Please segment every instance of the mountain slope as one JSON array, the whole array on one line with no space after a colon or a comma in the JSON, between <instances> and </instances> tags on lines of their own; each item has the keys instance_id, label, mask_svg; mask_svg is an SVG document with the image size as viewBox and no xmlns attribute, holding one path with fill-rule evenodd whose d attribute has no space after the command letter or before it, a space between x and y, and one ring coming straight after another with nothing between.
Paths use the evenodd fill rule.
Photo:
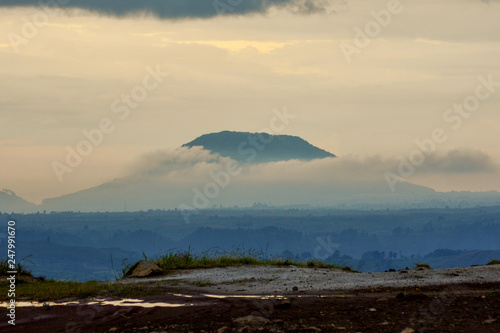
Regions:
<instances>
[{"instance_id":1,"label":"mountain slope","mask_svg":"<svg viewBox=\"0 0 500 333\"><path fill-rule=\"evenodd\" d=\"M2 189L0 192L0 212L8 212L6 213L14 212L23 213L35 211L37 206L36 205L25 200L17 196L13 191L6 189Z\"/></svg>"},{"instance_id":2,"label":"mountain slope","mask_svg":"<svg viewBox=\"0 0 500 333\"><path fill-rule=\"evenodd\" d=\"M205 134L188 143L184 144L183 147L190 147L201 146L206 149L225 157L229 157L237 161L258 163L280 161L295 159L304 160L310 160L331 157L335 157L335 155L312 145L300 137L287 135L272 135L265 133L257 133L241 132L224 131L217 133Z\"/></svg>"}]
</instances>

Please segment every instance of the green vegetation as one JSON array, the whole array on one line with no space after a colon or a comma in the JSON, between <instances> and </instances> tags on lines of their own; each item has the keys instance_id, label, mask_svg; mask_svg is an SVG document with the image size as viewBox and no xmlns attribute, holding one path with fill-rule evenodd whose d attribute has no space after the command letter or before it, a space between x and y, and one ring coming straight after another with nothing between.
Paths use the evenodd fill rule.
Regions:
<instances>
[{"instance_id":1,"label":"green vegetation","mask_svg":"<svg viewBox=\"0 0 500 333\"><path fill-rule=\"evenodd\" d=\"M45 280L34 278L28 283L19 283L16 287L16 293L19 300L28 300L41 301L71 299L82 299L92 297L107 297L111 296L120 297L133 297L149 295L153 295L163 291L165 286L153 284L129 284L125 283L92 281L84 282ZM341 269L345 271L356 272L347 266L343 267L324 263L320 261L314 260L303 262L280 258L267 258L262 254L255 251L245 252L241 250L230 252L219 252L194 255L189 251L176 253L170 252L163 256L153 259L149 259L144 255L145 259L155 263L163 269L167 271L182 269L240 266L248 265L265 266L292 266L316 268ZM211 282L202 280L187 283L198 287L213 286ZM7 261L1 260L0 265L0 273L5 273L9 270ZM18 265L18 275L32 275L25 267ZM0 288L7 287L8 281L0 281ZM7 301L7 294L0 295L0 301ZM123 271L128 270L132 265L124 263ZM180 281L172 281L172 285L178 284ZM256 279L247 279L248 283ZM233 283L243 282L242 280Z\"/></svg>"},{"instance_id":2,"label":"green vegetation","mask_svg":"<svg viewBox=\"0 0 500 333\"><path fill-rule=\"evenodd\" d=\"M487 265L498 265L500 264L500 260L493 259L495 260L491 260Z\"/></svg>"},{"instance_id":3,"label":"green vegetation","mask_svg":"<svg viewBox=\"0 0 500 333\"><path fill-rule=\"evenodd\" d=\"M10 275L6 272L11 271L17 271L18 276L19 275L26 275L31 276L31 270L29 270L19 262L16 267L17 268L13 269L9 268L9 265L8 260L4 259L0 259L0 276L3 276ZM23 260L26 259L25 257Z\"/></svg>"},{"instance_id":4,"label":"green vegetation","mask_svg":"<svg viewBox=\"0 0 500 333\"><path fill-rule=\"evenodd\" d=\"M150 261L157 265L162 269L168 271L179 269L208 268L215 267L225 267L250 265L263 266L288 266L292 265L300 267L326 268L333 269L342 269L342 267L337 265L327 264L316 260L312 260L305 262L296 261L279 257L269 258L262 254L251 250L247 252L240 250L236 250L232 252L223 251L211 253L207 252L197 255L191 253L191 249L186 252L171 252Z\"/></svg>"},{"instance_id":5,"label":"green vegetation","mask_svg":"<svg viewBox=\"0 0 500 333\"><path fill-rule=\"evenodd\" d=\"M416 268L422 268L431 269L430 265L425 263L416 263Z\"/></svg>"},{"instance_id":6,"label":"green vegetation","mask_svg":"<svg viewBox=\"0 0 500 333\"><path fill-rule=\"evenodd\" d=\"M38 281L27 283L21 283L16 286L16 300L30 300L44 302L42 301L69 299L81 299L93 297L136 297L148 295L153 295L157 294L163 290L160 286L155 285L133 284L127 284L112 282L89 281L81 283L77 282L57 281L50 280ZM9 299L6 293L0 295L0 301L6 301ZM7 288L7 282L1 281L0 288Z\"/></svg>"},{"instance_id":7,"label":"green vegetation","mask_svg":"<svg viewBox=\"0 0 500 333\"><path fill-rule=\"evenodd\" d=\"M356 273L359 272L355 270L348 266L345 266L341 268L343 269L342 270L344 271Z\"/></svg>"}]
</instances>

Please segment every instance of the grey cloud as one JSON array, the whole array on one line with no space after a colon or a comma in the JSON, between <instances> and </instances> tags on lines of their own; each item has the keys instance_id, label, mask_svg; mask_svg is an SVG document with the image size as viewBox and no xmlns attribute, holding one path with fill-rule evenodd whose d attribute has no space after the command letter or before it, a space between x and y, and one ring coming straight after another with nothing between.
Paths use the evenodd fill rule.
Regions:
<instances>
[{"instance_id":1,"label":"grey cloud","mask_svg":"<svg viewBox=\"0 0 500 333\"><path fill-rule=\"evenodd\" d=\"M302 181L310 183L332 182L337 184L341 183L346 185L352 182L377 182L383 179L381 175L386 171L394 169L400 164L400 160L373 155L366 157L349 156L337 158L329 158L306 161L294 160L257 164L242 164L242 173L237 177L250 183L255 181L270 182L291 182ZM159 151L145 155L132 168L132 174L134 178L154 177L156 176L163 177L170 174L182 172L190 181L203 179L211 171L217 172L224 169L224 166L232 160L199 147L183 148ZM433 174L458 173L498 173L500 169L491 156L479 150L463 149L456 149L427 156L423 164L415 168L417 173Z\"/></svg>"},{"instance_id":2,"label":"grey cloud","mask_svg":"<svg viewBox=\"0 0 500 333\"><path fill-rule=\"evenodd\" d=\"M331 0L211 0L145 0L141 1L133 0L43 0L4 0L0 2L0 7L33 6L38 6L43 3L49 6L56 6L65 9L82 9L97 12L101 14L120 17L146 13L165 19L204 18L208 18L220 15L234 15L263 14L273 7L278 8L283 8L297 14L308 14L320 12L327 12L330 4Z\"/></svg>"},{"instance_id":3,"label":"grey cloud","mask_svg":"<svg viewBox=\"0 0 500 333\"><path fill-rule=\"evenodd\" d=\"M491 156L479 150L468 150L464 149L458 150L459 149L442 153L438 153L428 157L423 165L417 168L417 172L428 173L491 173L498 172L500 168L493 160Z\"/></svg>"},{"instance_id":4,"label":"grey cloud","mask_svg":"<svg viewBox=\"0 0 500 333\"><path fill-rule=\"evenodd\" d=\"M188 172L199 169L203 169L205 174L205 168L221 165L230 161L230 159L213 153L200 147L194 147L192 148L180 148L173 150L164 150L152 152L144 155L135 163L130 168L131 178L141 179L145 177L161 177L177 171Z\"/></svg>"}]
</instances>

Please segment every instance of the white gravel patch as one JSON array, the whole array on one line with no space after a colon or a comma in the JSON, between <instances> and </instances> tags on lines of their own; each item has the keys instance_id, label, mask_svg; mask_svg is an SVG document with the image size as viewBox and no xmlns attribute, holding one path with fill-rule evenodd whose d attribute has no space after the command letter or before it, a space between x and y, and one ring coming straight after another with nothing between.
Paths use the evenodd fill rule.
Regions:
<instances>
[{"instance_id":1,"label":"white gravel patch","mask_svg":"<svg viewBox=\"0 0 500 333\"><path fill-rule=\"evenodd\" d=\"M152 283L156 284L192 286L196 290L209 293L240 294L259 294L292 293L293 287L297 287L299 291L315 292L328 291L340 291L377 288L421 287L425 286L464 283L500 283L500 265L491 265L460 268L444 269L413 269L382 273L353 273L335 269L321 269L290 266L286 267L260 266L251 266L185 270L179 271L169 275L155 278L123 280L123 283ZM210 285L199 287L204 284Z\"/></svg>"}]
</instances>

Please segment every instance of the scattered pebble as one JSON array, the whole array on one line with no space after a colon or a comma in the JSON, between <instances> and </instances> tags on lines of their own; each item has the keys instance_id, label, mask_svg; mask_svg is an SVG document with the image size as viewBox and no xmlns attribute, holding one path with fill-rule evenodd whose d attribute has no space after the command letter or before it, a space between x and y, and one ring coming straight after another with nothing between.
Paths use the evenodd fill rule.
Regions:
<instances>
[{"instance_id":1,"label":"scattered pebble","mask_svg":"<svg viewBox=\"0 0 500 333\"><path fill-rule=\"evenodd\" d=\"M410 328L405 328L405 329L400 332L403 333L414 333L415 331L414 329Z\"/></svg>"}]
</instances>

